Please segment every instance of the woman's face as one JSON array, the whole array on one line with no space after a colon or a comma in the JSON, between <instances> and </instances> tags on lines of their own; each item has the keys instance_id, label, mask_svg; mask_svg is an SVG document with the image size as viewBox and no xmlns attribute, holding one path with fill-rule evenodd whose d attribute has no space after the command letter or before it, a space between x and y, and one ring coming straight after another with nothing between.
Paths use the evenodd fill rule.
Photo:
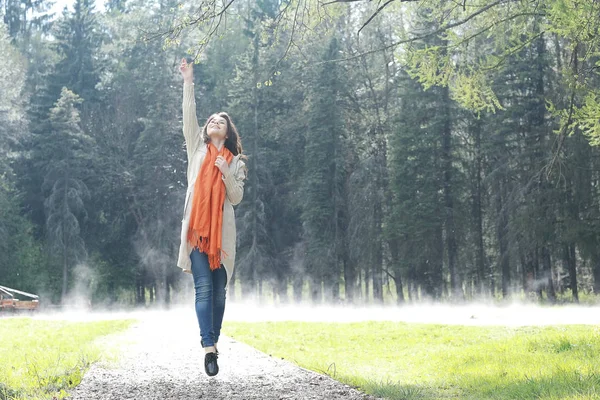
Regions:
<instances>
[{"instance_id":1,"label":"woman's face","mask_svg":"<svg viewBox=\"0 0 600 400\"><path fill-rule=\"evenodd\" d=\"M225 138L227 131L227 121L224 117L217 115L213 115L209 120L207 128L207 133L209 137L221 138Z\"/></svg>"}]
</instances>

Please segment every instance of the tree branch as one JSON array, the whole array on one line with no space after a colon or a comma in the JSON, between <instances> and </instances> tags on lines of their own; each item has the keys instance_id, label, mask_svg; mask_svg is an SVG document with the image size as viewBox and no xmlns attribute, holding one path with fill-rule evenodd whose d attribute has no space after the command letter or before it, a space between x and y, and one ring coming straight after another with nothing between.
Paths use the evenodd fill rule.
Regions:
<instances>
[{"instance_id":1,"label":"tree branch","mask_svg":"<svg viewBox=\"0 0 600 400\"><path fill-rule=\"evenodd\" d=\"M387 6L396 0L387 0L384 4L379 7L378 8L363 24L357 33L359 35L362 30ZM412 0L415 1L420 1L418 0Z\"/></svg>"},{"instance_id":2,"label":"tree branch","mask_svg":"<svg viewBox=\"0 0 600 400\"><path fill-rule=\"evenodd\" d=\"M493 7L494 7L503 3L512 1L514 0L497 0L497 1L482 8L465 18L459 21L441 27L431 32L410 38L397 41L388 45L375 49L363 52L349 57L315 62L315 64L344 61L349 61L366 55L375 53L393 48L403 44L411 43L420 40L425 39L466 23L472 19ZM524 13L517 14L505 19L508 21ZM536 15L545 16L544 12Z\"/></svg>"}]
</instances>

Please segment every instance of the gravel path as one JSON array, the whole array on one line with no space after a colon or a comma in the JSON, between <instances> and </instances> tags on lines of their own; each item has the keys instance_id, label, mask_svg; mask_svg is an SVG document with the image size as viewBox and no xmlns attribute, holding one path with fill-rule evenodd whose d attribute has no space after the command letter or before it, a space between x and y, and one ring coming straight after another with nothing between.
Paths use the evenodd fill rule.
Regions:
<instances>
[{"instance_id":1,"label":"gravel path","mask_svg":"<svg viewBox=\"0 0 600 400\"><path fill-rule=\"evenodd\" d=\"M219 374L211 378L205 374L203 365L204 353L199 343L199 329L193 311L188 311L187 317L180 312L162 311L132 315L140 320L127 331L105 337L104 341L122 353L118 363L98 362L91 366L80 385L72 390L69 398L86 400L105 399L229 399L259 400L282 399L372 400L377 398L360 392L327 376L304 369L283 359L277 359L224 335L219 340Z\"/></svg>"}]
</instances>

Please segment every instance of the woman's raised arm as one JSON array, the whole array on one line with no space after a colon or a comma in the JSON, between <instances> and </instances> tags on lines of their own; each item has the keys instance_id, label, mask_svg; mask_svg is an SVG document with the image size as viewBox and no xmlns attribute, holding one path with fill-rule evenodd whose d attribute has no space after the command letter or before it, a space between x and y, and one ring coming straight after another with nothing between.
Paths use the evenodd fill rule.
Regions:
<instances>
[{"instance_id":1,"label":"woman's raised arm","mask_svg":"<svg viewBox=\"0 0 600 400\"><path fill-rule=\"evenodd\" d=\"M186 143L187 152L188 156L188 160L201 142L201 129L198 123L196 112L196 107L194 91L193 74L193 64L187 62L185 58L182 58L180 69L184 82L183 87L183 100L182 104L183 114L183 132Z\"/></svg>"}]
</instances>

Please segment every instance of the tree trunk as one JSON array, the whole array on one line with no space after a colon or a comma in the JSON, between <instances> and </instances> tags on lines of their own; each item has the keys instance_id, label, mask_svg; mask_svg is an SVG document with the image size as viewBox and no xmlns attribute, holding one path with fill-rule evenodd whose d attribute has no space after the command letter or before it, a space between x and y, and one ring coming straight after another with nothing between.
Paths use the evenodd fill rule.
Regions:
<instances>
[{"instance_id":1,"label":"tree trunk","mask_svg":"<svg viewBox=\"0 0 600 400\"><path fill-rule=\"evenodd\" d=\"M475 264L476 274L476 293L481 297L486 291L486 281L485 277L486 273L485 259L483 223L482 212L482 168L481 135L481 121L477 119L473 131L475 150L475 178L472 199L472 213L476 244Z\"/></svg>"},{"instance_id":2,"label":"tree trunk","mask_svg":"<svg viewBox=\"0 0 600 400\"><path fill-rule=\"evenodd\" d=\"M304 284L304 281L303 274L299 273L295 273L293 278L293 292L294 304L298 304L302 303L302 292Z\"/></svg>"},{"instance_id":3,"label":"tree trunk","mask_svg":"<svg viewBox=\"0 0 600 400\"><path fill-rule=\"evenodd\" d=\"M284 276L279 279L276 283L277 288L276 293L278 297L281 304L285 304L289 303L288 292L288 281L287 277Z\"/></svg>"},{"instance_id":4,"label":"tree trunk","mask_svg":"<svg viewBox=\"0 0 600 400\"><path fill-rule=\"evenodd\" d=\"M68 286L68 249L67 236L66 232L67 228L64 222L64 216L68 209L68 181L69 177L68 168L65 170L64 195L64 206L62 222L62 237L63 259L62 283L61 304L65 304Z\"/></svg>"},{"instance_id":5,"label":"tree trunk","mask_svg":"<svg viewBox=\"0 0 600 400\"><path fill-rule=\"evenodd\" d=\"M349 259L347 250L343 252L342 258L344 278L345 299L348 304L354 304L356 300L355 297L355 283L356 279L355 272L356 271Z\"/></svg>"},{"instance_id":6,"label":"tree trunk","mask_svg":"<svg viewBox=\"0 0 600 400\"><path fill-rule=\"evenodd\" d=\"M450 122L449 97L449 87L441 87L442 95L443 116L442 147L443 189L443 193L445 209L445 218L444 225L445 229L446 247L450 277L450 282L452 297L454 301L464 300L464 294L462 290L459 274L456 263L457 259L457 249L454 214L454 201L452 187L452 134Z\"/></svg>"},{"instance_id":7,"label":"tree trunk","mask_svg":"<svg viewBox=\"0 0 600 400\"><path fill-rule=\"evenodd\" d=\"M382 205L377 202L374 205L375 209L374 212L375 236L374 241L376 246L373 250L373 260L372 264L373 268L372 276L373 292L373 299L374 303L381 304L383 303L383 272L382 265L383 261L382 252L382 240L381 225L382 221L381 214L381 209Z\"/></svg>"},{"instance_id":8,"label":"tree trunk","mask_svg":"<svg viewBox=\"0 0 600 400\"><path fill-rule=\"evenodd\" d=\"M597 248L593 251L592 258L592 267L594 280L593 285L593 290L595 295L599 296L600 294L600 252L598 252L599 245L595 247Z\"/></svg>"},{"instance_id":9,"label":"tree trunk","mask_svg":"<svg viewBox=\"0 0 600 400\"><path fill-rule=\"evenodd\" d=\"M567 243L564 244L564 257L565 265L569 275L569 283L572 294L573 301L577 303L579 302L578 289L577 268L576 251L576 245L570 237L567 237ZM580 224L578 205L573 197L575 197L574 190L575 190L572 178L567 178L565 188L565 203L563 206L565 222L566 221L571 224Z\"/></svg>"},{"instance_id":10,"label":"tree trunk","mask_svg":"<svg viewBox=\"0 0 600 400\"><path fill-rule=\"evenodd\" d=\"M322 303L322 283L320 278L318 277L311 276L309 279L309 286L311 297L310 297L313 304L317 304Z\"/></svg>"},{"instance_id":11,"label":"tree trunk","mask_svg":"<svg viewBox=\"0 0 600 400\"><path fill-rule=\"evenodd\" d=\"M499 262L502 280L502 295L504 299L510 296L510 284L511 280L510 273L510 262L508 248L508 212L506 207L503 202L503 198L504 186L503 182L499 182L496 197L496 207L498 222L497 220L496 232L499 249Z\"/></svg>"},{"instance_id":12,"label":"tree trunk","mask_svg":"<svg viewBox=\"0 0 600 400\"><path fill-rule=\"evenodd\" d=\"M397 304L400 305L405 303L403 288L403 284L400 271L400 266L398 246L397 241L393 240L389 240L388 245L390 250L391 258L391 263L393 267L393 279L395 283L396 288L397 300Z\"/></svg>"},{"instance_id":13,"label":"tree trunk","mask_svg":"<svg viewBox=\"0 0 600 400\"><path fill-rule=\"evenodd\" d=\"M544 286L546 290L546 293L550 302L555 303L556 301L556 295L553 280L552 270L551 255L547 246L542 246L541 250L542 256Z\"/></svg>"},{"instance_id":14,"label":"tree trunk","mask_svg":"<svg viewBox=\"0 0 600 400\"><path fill-rule=\"evenodd\" d=\"M365 303L365 304L369 302L369 291L370 293L369 286L370 276L369 271L370 273L370 267L369 269L368 267L364 269L364 294L363 303Z\"/></svg>"},{"instance_id":15,"label":"tree trunk","mask_svg":"<svg viewBox=\"0 0 600 400\"><path fill-rule=\"evenodd\" d=\"M577 262L576 257L575 246L572 244L565 247L565 254L568 267L569 276L570 280L570 286L572 293L573 301L579 304L577 272L576 270Z\"/></svg>"},{"instance_id":16,"label":"tree trunk","mask_svg":"<svg viewBox=\"0 0 600 400\"><path fill-rule=\"evenodd\" d=\"M259 101L257 88L255 84L252 87L253 111L253 132L250 145L252 153L252 163L250 177L249 181L251 189L252 219L251 225L252 243L250 250L252 258L247 264L250 270L246 271L245 278L242 283L242 297L256 294L257 268L257 264L260 262L255 249L257 249L259 240L258 235L259 229L258 212L257 208L258 200L258 176L257 172L258 164L258 159L256 156L258 153L258 137L259 133L258 122L258 117ZM259 70L258 72L259 42L259 33L255 31L253 39L253 46L252 69L255 83L258 82Z\"/></svg>"},{"instance_id":17,"label":"tree trunk","mask_svg":"<svg viewBox=\"0 0 600 400\"><path fill-rule=\"evenodd\" d=\"M401 276L399 272L397 272L394 276L394 280L396 288L397 302L398 305L402 305L406 302L405 301L403 290L403 285Z\"/></svg>"}]
</instances>

